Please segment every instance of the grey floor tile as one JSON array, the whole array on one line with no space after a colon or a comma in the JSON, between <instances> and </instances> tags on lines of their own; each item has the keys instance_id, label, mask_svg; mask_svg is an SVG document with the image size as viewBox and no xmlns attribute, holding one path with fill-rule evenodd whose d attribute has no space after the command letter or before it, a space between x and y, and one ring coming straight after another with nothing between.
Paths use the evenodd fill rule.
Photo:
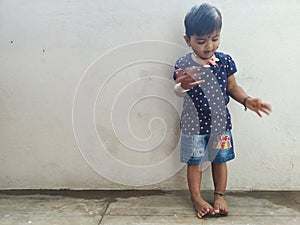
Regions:
<instances>
[{"instance_id":1,"label":"grey floor tile","mask_svg":"<svg viewBox=\"0 0 300 225\"><path fill-rule=\"evenodd\" d=\"M0 225L21 225L25 224L29 225L33 224L40 225L55 225L53 224L62 225L74 224L87 225L92 224L97 225L101 218L107 206L107 202L101 201L103 200L74 198L59 196L49 196L37 195L23 196L1 195L0 198Z\"/></svg>"},{"instance_id":2,"label":"grey floor tile","mask_svg":"<svg viewBox=\"0 0 300 225\"><path fill-rule=\"evenodd\" d=\"M187 225L199 224L214 225L234 224L243 225L267 225L269 224L300 225L300 192L232 192L227 194L227 199L230 209L230 214L226 217L206 217L200 220L196 216L187 191L176 191L164 192L146 191L136 192L138 191L116 192L93 192L86 195L81 192L74 195L74 193L65 195L48 195L38 194L39 195L6 194L0 193L0 225L29 225L33 224L42 225L104 225L151 225L157 224L162 225L174 225L178 224ZM203 192L203 196L210 202L212 202L212 192Z\"/></svg>"},{"instance_id":3,"label":"grey floor tile","mask_svg":"<svg viewBox=\"0 0 300 225\"><path fill-rule=\"evenodd\" d=\"M10 215L5 217L0 220L0 225L98 225L99 221L101 218L101 216L60 216L56 215L52 216L42 215L33 214L35 215L25 214L22 215L20 214L16 215Z\"/></svg>"},{"instance_id":4,"label":"grey floor tile","mask_svg":"<svg viewBox=\"0 0 300 225\"><path fill-rule=\"evenodd\" d=\"M242 225L299 225L300 217L289 217L267 216L232 216L212 218L210 217L203 219L199 219L195 217L189 216L156 216L105 216L101 224L104 225L175 225L179 224L184 225Z\"/></svg>"},{"instance_id":5,"label":"grey floor tile","mask_svg":"<svg viewBox=\"0 0 300 225\"><path fill-rule=\"evenodd\" d=\"M118 199L118 201L111 204L110 205L107 211L107 215L125 215L135 216L142 215L140 216L157 215L163 215L167 216L178 215L194 215L195 213L191 203L187 196L180 196L177 194L164 196L149 196L138 198ZM280 204L280 198L277 203L275 203L266 198L247 197L247 195L234 196L229 194L226 198L230 209L230 214L236 216L271 216L275 215L280 216L300 216L300 212L294 208L300 206L288 207L293 204L291 200L288 201L291 203ZM285 195L280 197L284 200L286 199ZM209 201L213 201L210 198Z\"/></svg>"}]
</instances>

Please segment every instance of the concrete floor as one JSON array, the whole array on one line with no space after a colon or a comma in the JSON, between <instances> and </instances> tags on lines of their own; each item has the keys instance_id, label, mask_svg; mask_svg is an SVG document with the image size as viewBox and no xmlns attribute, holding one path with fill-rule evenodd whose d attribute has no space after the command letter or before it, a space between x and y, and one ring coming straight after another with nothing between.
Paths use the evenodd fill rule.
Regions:
<instances>
[{"instance_id":1,"label":"concrete floor","mask_svg":"<svg viewBox=\"0 0 300 225\"><path fill-rule=\"evenodd\" d=\"M0 225L26 225L30 224L43 225L109 225L141 224L146 225L155 224L159 225L164 224L172 225L177 224L191 225L196 224L219 225L234 224L247 225L274 224L283 225L300 225L300 192L231 192L227 193L227 200L230 207L230 214L226 217L207 217L200 220L195 216L195 212L189 200L189 195L187 191L169 191L165 192L161 191L26 191L22 191L0 191ZM210 202L212 199L212 195L210 191L203 194Z\"/></svg>"}]
</instances>

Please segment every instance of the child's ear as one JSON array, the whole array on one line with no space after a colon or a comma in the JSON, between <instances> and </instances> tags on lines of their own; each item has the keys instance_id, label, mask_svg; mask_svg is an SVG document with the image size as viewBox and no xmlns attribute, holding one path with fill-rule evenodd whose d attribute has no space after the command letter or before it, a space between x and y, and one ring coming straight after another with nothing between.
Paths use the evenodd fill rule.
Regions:
<instances>
[{"instance_id":1,"label":"child's ear","mask_svg":"<svg viewBox=\"0 0 300 225\"><path fill-rule=\"evenodd\" d=\"M189 47L191 47L190 40L190 39L185 33L184 35L184 39L186 43Z\"/></svg>"}]
</instances>

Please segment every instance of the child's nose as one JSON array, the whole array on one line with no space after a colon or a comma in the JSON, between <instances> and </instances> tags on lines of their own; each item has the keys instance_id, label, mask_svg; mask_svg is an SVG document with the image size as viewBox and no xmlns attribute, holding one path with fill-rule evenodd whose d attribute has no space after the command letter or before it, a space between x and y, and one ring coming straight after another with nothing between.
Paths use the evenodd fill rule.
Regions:
<instances>
[{"instance_id":1,"label":"child's nose","mask_svg":"<svg viewBox=\"0 0 300 225\"><path fill-rule=\"evenodd\" d=\"M213 42L209 41L206 46L205 46L207 51L209 51L213 50Z\"/></svg>"},{"instance_id":2,"label":"child's nose","mask_svg":"<svg viewBox=\"0 0 300 225\"><path fill-rule=\"evenodd\" d=\"M208 43L206 47L206 50L209 51L213 50L214 47L212 43Z\"/></svg>"}]
</instances>

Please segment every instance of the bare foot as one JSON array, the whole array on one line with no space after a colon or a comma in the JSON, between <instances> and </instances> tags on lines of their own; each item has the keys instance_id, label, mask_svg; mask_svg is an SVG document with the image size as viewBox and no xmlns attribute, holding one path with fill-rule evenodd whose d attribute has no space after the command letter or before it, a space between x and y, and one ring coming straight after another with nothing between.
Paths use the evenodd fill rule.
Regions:
<instances>
[{"instance_id":1,"label":"bare foot","mask_svg":"<svg viewBox=\"0 0 300 225\"><path fill-rule=\"evenodd\" d=\"M219 194L214 194L214 208L215 214L226 215L228 214L228 206L224 196L218 195Z\"/></svg>"},{"instance_id":2,"label":"bare foot","mask_svg":"<svg viewBox=\"0 0 300 225\"><path fill-rule=\"evenodd\" d=\"M210 213L211 215L215 215L215 211L211 205L203 199L200 197L196 197L198 198L192 198L192 201L194 205L195 209L197 212L197 217L201 219L202 218L207 214Z\"/></svg>"}]
</instances>

